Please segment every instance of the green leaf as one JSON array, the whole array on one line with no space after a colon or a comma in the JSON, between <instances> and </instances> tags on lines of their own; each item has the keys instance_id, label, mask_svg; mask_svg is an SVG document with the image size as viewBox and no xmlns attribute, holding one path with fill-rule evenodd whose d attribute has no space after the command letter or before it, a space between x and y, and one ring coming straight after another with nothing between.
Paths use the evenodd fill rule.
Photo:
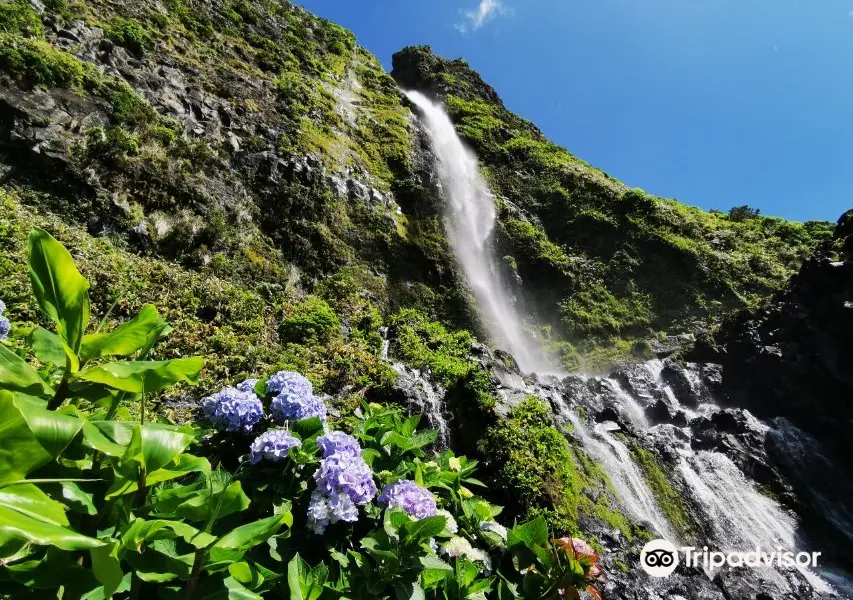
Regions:
<instances>
[{"instance_id":1,"label":"green leaf","mask_svg":"<svg viewBox=\"0 0 853 600\"><path fill-rule=\"evenodd\" d=\"M394 585L395 596L396 600L425 600L425 595L424 591L418 582L399 582Z\"/></svg>"},{"instance_id":2,"label":"green leaf","mask_svg":"<svg viewBox=\"0 0 853 600\"><path fill-rule=\"evenodd\" d=\"M55 501L33 484L25 483L0 488L0 506L15 510L37 520L58 525L65 526L69 525L64 506L60 503Z\"/></svg>"},{"instance_id":3,"label":"green leaf","mask_svg":"<svg viewBox=\"0 0 853 600\"><path fill-rule=\"evenodd\" d=\"M109 333L99 333L87 335L83 338L80 352L80 356L83 362L107 356L130 356L139 351L150 347L161 335L168 325L160 316L156 308L150 304L146 304L135 318L121 325Z\"/></svg>"},{"instance_id":4,"label":"green leaf","mask_svg":"<svg viewBox=\"0 0 853 600\"><path fill-rule=\"evenodd\" d=\"M71 510L85 514L92 515L97 514L97 509L94 504L93 499L93 494L85 491L75 482L66 481L58 483L61 487L61 495Z\"/></svg>"},{"instance_id":5,"label":"green leaf","mask_svg":"<svg viewBox=\"0 0 853 600\"><path fill-rule=\"evenodd\" d=\"M446 517L438 515L437 516L429 517L408 523L404 527L407 540L417 540L431 538L441 533L445 529L446 523Z\"/></svg>"},{"instance_id":6,"label":"green leaf","mask_svg":"<svg viewBox=\"0 0 853 600\"><path fill-rule=\"evenodd\" d=\"M532 549L547 543L548 539L548 529L547 524L544 518L540 516L534 520L517 526L509 530L507 538L507 548L511 549L522 546Z\"/></svg>"},{"instance_id":7,"label":"green leaf","mask_svg":"<svg viewBox=\"0 0 853 600\"><path fill-rule=\"evenodd\" d=\"M211 517L214 511L219 505L218 519L242 511L249 507L250 502L242 488L242 484L238 481L229 483L230 478L217 471L206 477L200 477L196 482L161 491L156 496L152 502L152 509L159 513L173 514L177 517L189 519L195 521L207 522Z\"/></svg>"},{"instance_id":8,"label":"green leaf","mask_svg":"<svg viewBox=\"0 0 853 600\"><path fill-rule=\"evenodd\" d=\"M124 391L136 393L155 393L183 380L195 386L198 382L199 374L204 365L203 358L195 358L176 359L165 361L144 361L112 362L88 368L78 374L76 378L96 383L100 383Z\"/></svg>"},{"instance_id":9,"label":"green leaf","mask_svg":"<svg viewBox=\"0 0 853 600\"><path fill-rule=\"evenodd\" d=\"M285 511L280 514L238 527L222 537L214 546L218 549L247 551L262 543L277 532L283 526L291 526L293 522L291 511Z\"/></svg>"},{"instance_id":10,"label":"green leaf","mask_svg":"<svg viewBox=\"0 0 853 600\"><path fill-rule=\"evenodd\" d=\"M36 371L21 358L5 346L0 343L0 390L7 390L11 392L19 392L40 397L46 397L54 393L48 384L43 381Z\"/></svg>"},{"instance_id":11,"label":"green leaf","mask_svg":"<svg viewBox=\"0 0 853 600\"><path fill-rule=\"evenodd\" d=\"M118 546L114 541L98 548L93 548L90 552L92 563L92 569L95 576L103 585L103 591L105 598L111 597L118 589L123 581L124 577L117 554Z\"/></svg>"},{"instance_id":12,"label":"green leaf","mask_svg":"<svg viewBox=\"0 0 853 600\"><path fill-rule=\"evenodd\" d=\"M29 238L29 272L34 294L43 313L57 324L57 332L75 354L79 351L83 333L90 317L90 306L88 293L89 283L78 271L70 254L58 241L45 231L35 227L31 232Z\"/></svg>"},{"instance_id":13,"label":"green leaf","mask_svg":"<svg viewBox=\"0 0 853 600\"><path fill-rule=\"evenodd\" d=\"M79 419L53 411L49 411L43 407L5 392L0 392L0 462L0 484L23 480L31 472L54 459L63 451L79 432L83 422Z\"/></svg>"},{"instance_id":14,"label":"green leaf","mask_svg":"<svg viewBox=\"0 0 853 600\"><path fill-rule=\"evenodd\" d=\"M103 541L85 536L67 528L50 523L46 523L5 506L0 506L0 534L24 540L36 545L45 546L55 546L67 551L86 550L104 545Z\"/></svg>"},{"instance_id":15,"label":"green leaf","mask_svg":"<svg viewBox=\"0 0 853 600\"><path fill-rule=\"evenodd\" d=\"M177 521L159 519L155 520L145 520L137 517L122 534L121 541L125 548L140 553L144 544L151 541L172 539L179 537L199 550L205 548L214 542L216 538L195 528L188 524Z\"/></svg>"},{"instance_id":16,"label":"green leaf","mask_svg":"<svg viewBox=\"0 0 853 600\"><path fill-rule=\"evenodd\" d=\"M116 463L116 470L128 479L135 479L140 472L151 474L170 463L189 446L193 439L193 435L176 430L172 427L156 424L141 425L137 424L133 428L131 440L124 453Z\"/></svg>"},{"instance_id":17,"label":"green leaf","mask_svg":"<svg viewBox=\"0 0 853 600\"><path fill-rule=\"evenodd\" d=\"M183 477L190 473L197 472L210 472L210 462L205 458L183 453L177 456L173 464L146 475L146 482L148 486ZM134 492L138 489L138 479L129 479L118 476L106 494L107 499ZM238 510L244 510L244 506Z\"/></svg>"},{"instance_id":18,"label":"green leaf","mask_svg":"<svg viewBox=\"0 0 853 600\"><path fill-rule=\"evenodd\" d=\"M325 564L321 563L312 569L297 553L288 564L287 573L288 584L291 600L317 600L323 592L328 576L328 569Z\"/></svg>"},{"instance_id":19,"label":"green leaf","mask_svg":"<svg viewBox=\"0 0 853 600\"><path fill-rule=\"evenodd\" d=\"M54 333L41 327L37 327L31 333L29 337L30 344L37 358L44 364L51 364L59 369L74 373L79 370L79 362L78 358L64 340Z\"/></svg>"}]
</instances>

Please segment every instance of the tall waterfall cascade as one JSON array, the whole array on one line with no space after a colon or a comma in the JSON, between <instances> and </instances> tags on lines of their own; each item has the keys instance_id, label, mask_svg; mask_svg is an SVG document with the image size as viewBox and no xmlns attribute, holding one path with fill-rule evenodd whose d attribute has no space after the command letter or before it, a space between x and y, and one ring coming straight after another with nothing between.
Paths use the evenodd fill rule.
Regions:
<instances>
[{"instance_id":1,"label":"tall waterfall cascade","mask_svg":"<svg viewBox=\"0 0 853 600\"><path fill-rule=\"evenodd\" d=\"M549 402L559 419L571 428L585 451L605 470L625 513L658 535L678 545L702 544L722 552L754 550L757 546L771 551L779 547L796 552L815 550L801 536L797 517L760 489L727 454L717 449L694 449L695 424L722 410L713 394L704 389L696 372L688 370L684 373L692 390L690 401L683 401L661 376L663 361L657 360L633 367L648 389L639 392L617 377L554 377L560 370L548 362L535 339L528 334L500 275L500 269L491 242L497 219L494 197L480 173L475 155L463 144L445 110L419 92L405 92L419 111L436 159L435 168L445 200L447 230L457 260L473 292L484 321L494 342L512 354L524 374L537 373L533 383L517 375L507 375L498 389L510 405L531 393ZM639 445L668 449L673 479L687 506L695 529L685 536L669 520L625 441L627 432ZM793 584L791 572L777 572L768 566L759 581L772 581L783 590L806 584L816 594L807 598L851 592L846 574L797 567ZM437 393L422 385L424 401L420 402L444 441L450 433ZM765 425L744 410L754 430L773 438L780 444L804 446L802 439L777 423ZM662 422L650 417L654 403L663 403L682 417L679 421ZM592 422L587 416L603 403L619 420ZM585 399L574 398L566 382L571 378L589 392ZM853 528L853 515L837 515L839 526ZM534 382L551 380L551 384Z\"/></svg>"},{"instance_id":2,"label":"tall waterfall cascade","mask_svg":"<svg viewBox=\"0 0 853 600\"><path fill-rule=\"evenodd\" d=\"M556 368L544 358L541 350L524 328L522 322L502 281L495 254L489 242L496 225L496 210L494 197L479 171L477 157L462 143L446 111L419 92L411 91L406 94L420 110L437 159L436 168L447 203L446 215L449 237L456 257L474 294L489 332L497 344L512 354L524 372L553 372Z\"/></svg>"}]
</instances>

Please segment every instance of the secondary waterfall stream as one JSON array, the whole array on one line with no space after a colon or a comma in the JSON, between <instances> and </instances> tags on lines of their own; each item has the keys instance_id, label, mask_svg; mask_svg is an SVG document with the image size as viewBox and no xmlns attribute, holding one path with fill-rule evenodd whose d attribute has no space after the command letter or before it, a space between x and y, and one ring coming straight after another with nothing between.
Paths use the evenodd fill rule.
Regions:
<instances>
[{"instance_id":1,"label":"secondary waterfall stream","mask_svg":"<svg viewBox=\"0 0 853 600\"><path fill-rule=\"evenodd\" d=\"M694 397L687 407L661 377L662 361L652 361L639 367L649 388L641 392L625 388L617 378L574 378L587 384L596 382L598 392L590 394L599 402L603 401L641 443L665 445L675 457L672 475L691 510L702 543L722 551L751 551L760 546L771 551L780 545L793 551L807 550L798 534L798 520L776 501L763 494L730 458L717 450L693 450L691 424L720 409L711 394L700 387L697 373L685 375ZM491 240L496 224L495 199L479 171L476 157L462 142L445 110L417 91L405 93L418 108L436 159L435 167L447 205L446 218L448 233L456 258L471 287L493 342L511 353L524 373L553 374L559 370L547 361L535 339L527 333L502 280ZM585 451L604 468L627 514L676 544L684 541L668 519L619 431L623 425L613 422L590 423L577 408L581 405L564 393L568 386L558 383L549 387L510 378L503 385L507 396L532 394L548 399L562 420L571 424ZM654 402L662 402L683 416L680 424L655 422L649 415ZM444 439L449 431L432 393L423 403ZM809 569L797 568L813 590L821 594L832 590L829 586ZM784 587L793 585L787 575L770 571L769 577ZM750 416L761 432L771 430Z\"/></svg>"}]
</instances>

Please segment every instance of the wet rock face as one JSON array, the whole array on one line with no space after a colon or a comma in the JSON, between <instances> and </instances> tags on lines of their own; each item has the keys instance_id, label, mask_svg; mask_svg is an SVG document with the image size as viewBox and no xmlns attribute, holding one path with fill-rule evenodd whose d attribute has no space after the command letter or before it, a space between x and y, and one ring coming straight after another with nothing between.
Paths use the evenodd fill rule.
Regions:
<instances>
[{"instance_id":1,"label":"wet rock face","mask_svg":"<svg viewBox=\"0 0 853 600\"><path fill-rule=\"evenodd\" d=\"M853 418L853 403L848 401L853 395L853 259L853 210L839 220L833 238L821 246L812 258L804 264L787 289L776 296L768 308L753 315L746 314L724 324L717 336L724 364L723 386L734 404L748 408L761 417L783 416L838 449L840 455L853 456L853 438L849 434L849 424Z\"/></svg>"}]
</instances>

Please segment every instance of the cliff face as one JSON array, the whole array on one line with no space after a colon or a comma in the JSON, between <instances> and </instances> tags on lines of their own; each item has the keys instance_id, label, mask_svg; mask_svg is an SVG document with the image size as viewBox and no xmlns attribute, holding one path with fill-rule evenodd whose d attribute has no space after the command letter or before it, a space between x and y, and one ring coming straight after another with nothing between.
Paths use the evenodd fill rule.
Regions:
<instances>
[{"instance_id":1,"label":"cliff face","mask_svg":"<svg viewBox=\"0 0 853 600\"><path fill-rule=\"evenodd\" d=\"M476 320L448 250L442 219L442 202L432 181L432 162L409 106L392 79L350 33L286 2L171 0L165 3L47 2L16 0L3 8L0 38L0 142L4 147L4 189L21 202L55 214L91 235L109 238L127 249L275 296L314 290L323 278L350 268L380 279L375 300L381 312L409 305L456 326L472 327ZM776 219L733 220L631 190L551 143L532 124L506 110L495 91L461 60L447 61L422 48L407 48L394 58L394 76L402 86L425 89L443 97L462 134L475 149L501 204L499 244L509 277L526 299L530 325L571 367L591 351L625 356L634 342L653 333L688 329L733 308L752 305L776 290L826 231L824 224L795 224Z\"/></svg>"},{"instance_id":2,"label":"cliff face","mask_svg":"<svg viewBox=\"0 0 853 600\"><path fill-rule=\"evenodd\" d=\"M393 75L402 87L420 89L443 99L462 136L474 148L500 201L500 248L528 301L528 310L542 325L550 325L553 339L567 340L582 350L618 346L655 332L682 331L700 326L735 308L755 305L781 287L815 245L829 233L829 223L792 223L772 218L727 216L717 212L705 212L672 200L657 198L627 187L552 143L532 124L507 110L494 90L461 60L448 61L434 55L428 47L412 47L395 54ZM572 348L564 343L559 348L570 363L574 357Z\"/></svg>"}]
</instances>

